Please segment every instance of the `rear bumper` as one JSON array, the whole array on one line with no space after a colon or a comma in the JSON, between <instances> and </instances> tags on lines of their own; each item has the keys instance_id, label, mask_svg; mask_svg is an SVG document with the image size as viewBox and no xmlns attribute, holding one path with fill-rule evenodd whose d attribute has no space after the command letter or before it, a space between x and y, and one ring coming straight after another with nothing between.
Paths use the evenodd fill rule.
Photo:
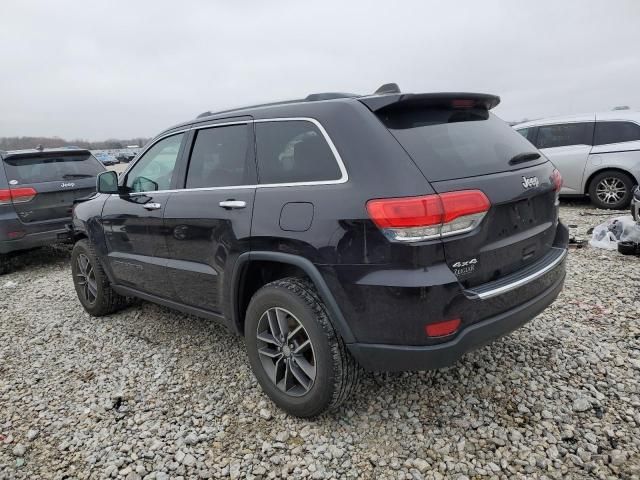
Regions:
<instances>
[{"instance_id":1,"label":"rear bumper","mask_svg":"<svg viewBox=\"0 0 640 480\"><path fill-rule=\"evenodd\" d=\"M553 302L563 288L565 273L565 261L563 260L556 268L562 270L558 280L540 294L520 305L507 311L468 326L458 333L455 338L447 342L426 346L419 346L355 343L348 345L349 350L364 369L371 371L412 371L434 369L445 367L454 363L467 352L476 349L493 341L498 338L511 332L534 318Z\"/></svg>"},{"instance_id":2,"label":"rear bumper","mask_svg":"<svg viewBox=\"0 0 640 480\"><path fill-rule=\"evenodd\" d=\"M29 234L14 240L0 241L0 254L5 254L17 251L46 246L58 243L63 243L69 240L69 231L65 228Z\"/></svg>"}]
</instances>

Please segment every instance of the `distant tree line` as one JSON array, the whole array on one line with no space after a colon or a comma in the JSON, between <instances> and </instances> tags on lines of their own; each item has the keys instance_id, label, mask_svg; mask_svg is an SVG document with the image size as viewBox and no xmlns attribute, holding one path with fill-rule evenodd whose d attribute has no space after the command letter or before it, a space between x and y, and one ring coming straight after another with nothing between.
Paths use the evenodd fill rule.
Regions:
<instances>
[{"instance_id":1,"label":"distant tree line","mask_svg":"<svg viewBox=\"0 0 640 480\"><path fill-rule=\"evenodd\" d=\"M52 148L68 146L75 146L92 150L111 149L118 149L125 148L130 145L142 146L150 139L146 138L118 139L109 139L102 141L73 140L69 141L58 137L0 137L0 150L12 150L34 148L40 145L45 148Z\"/></svg>"}]
</instances>

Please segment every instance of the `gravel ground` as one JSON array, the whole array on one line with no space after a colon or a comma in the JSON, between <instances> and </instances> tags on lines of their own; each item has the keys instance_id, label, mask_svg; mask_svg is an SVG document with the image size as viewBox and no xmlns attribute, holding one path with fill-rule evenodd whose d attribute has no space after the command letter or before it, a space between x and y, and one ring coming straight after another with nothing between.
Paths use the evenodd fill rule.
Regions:
<instances>
[{"instance_id":1,"label":"gravel ground","mask_svg":"<svg viewBox=\"0 0 640 480\"><path fill-rule=\"evenodd\" d=\"M146 303L102 319L91 319L77 302L68 267L69 250L60 247L23 255L13 273L0 277L0 478L149 478L358 478L640 478L640 259L589 248L571 251L566 288L554 305L525 327L491 345L469 354L453 367L441 371L365 377L357 394L342 409L311 422L293 418L277 410L260 390L248 366L242 341L215 324ZM582 204L563 204L562 216L566 224L578 224L577 237L586 238L586 230L611 216Z\"/></svg>"}]
</instances>

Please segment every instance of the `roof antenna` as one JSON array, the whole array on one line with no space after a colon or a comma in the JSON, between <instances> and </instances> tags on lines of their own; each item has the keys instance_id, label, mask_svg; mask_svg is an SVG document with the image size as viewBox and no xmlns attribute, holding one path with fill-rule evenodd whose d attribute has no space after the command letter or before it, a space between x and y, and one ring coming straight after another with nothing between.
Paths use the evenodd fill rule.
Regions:
<instances>
[{"instance_id":1,"label":"roof antenna","mask_svg":"<svg viewBox=\"0 0 640 480\"><path fill-rule=\"evenodd\" d=\"M387 83L378 88L374 93L374 95L390 94L394 94L401 93L399 86L395 83Z\"/></svg>"}]
</instances>

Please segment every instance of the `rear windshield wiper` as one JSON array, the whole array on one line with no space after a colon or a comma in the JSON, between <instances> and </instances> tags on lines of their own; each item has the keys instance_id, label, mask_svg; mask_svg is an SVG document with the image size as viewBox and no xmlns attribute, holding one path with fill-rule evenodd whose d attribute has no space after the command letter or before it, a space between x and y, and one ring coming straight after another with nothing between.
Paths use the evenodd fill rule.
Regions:
<instances>
[{"instance_id":1,"label":"rear windshield wiper","mask_svg":"<svg viewBox=\"0 0 640 480\"><path fill-rule=\"evenodd\" d=\"M87 174L66 174L61 178L65 179L78 178L88 178L93 177L93 175Z\"/></svg>"},{"instance_id":2,"label":"rear windshield wiper","mask_svg":"<svg viewBox=\"0 0 640 480\"><path fill-rule=\"evenodd\" d=\"M514 165L535 160L540 158L540 154L536 152L531 152L525 153L518 154L509 160L509 165Z\"/></svg>"}]
</instances>

